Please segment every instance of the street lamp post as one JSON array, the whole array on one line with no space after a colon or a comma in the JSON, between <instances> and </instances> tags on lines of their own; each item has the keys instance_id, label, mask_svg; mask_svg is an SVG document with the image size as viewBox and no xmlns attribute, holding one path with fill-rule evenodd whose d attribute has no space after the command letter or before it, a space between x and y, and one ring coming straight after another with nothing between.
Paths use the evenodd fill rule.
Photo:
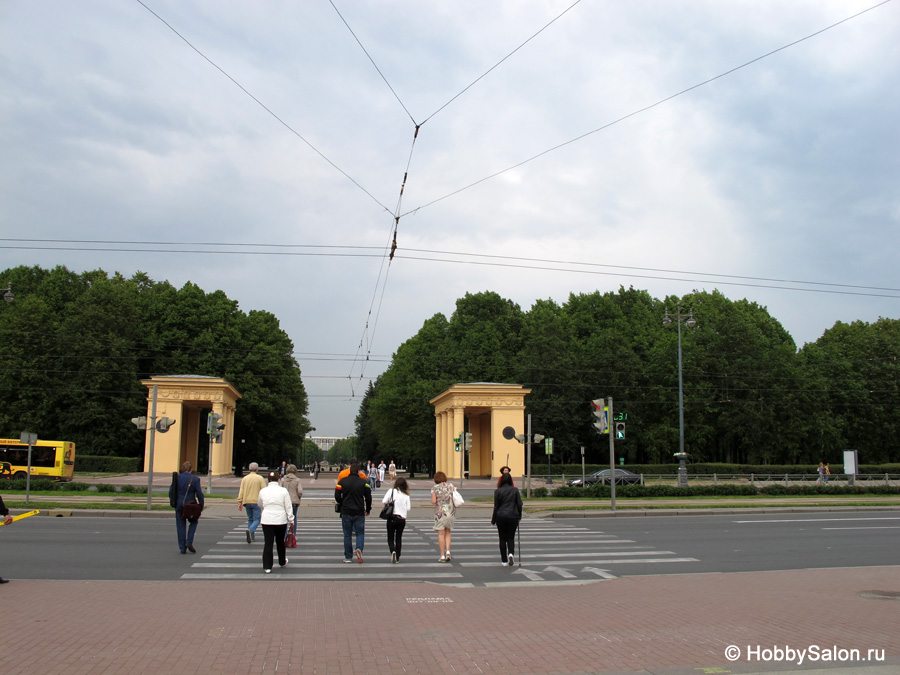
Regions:
<instances>
[{"instance_id":1,"label":"street lamp post","mask_svg":"<svg viewBox=\"0 0 900 675\"><path fill-rule=\"evenodd\" d=\"M685 451L684 420L683 386L682 363L681 325L683 321L688 328L692 328L696 325L696 321L693 317L691 309L687 315L681 313L681 301L676 304L676 312L674 318L670 315L667 307L663 323L666 327L671 324L674 319L677 323L678 357L678 383L679 405L679 451L675 456L679 458L678 481L679 486L687 486L687 471L685 461L687 455Z\"/></svg>"}]
</instances>

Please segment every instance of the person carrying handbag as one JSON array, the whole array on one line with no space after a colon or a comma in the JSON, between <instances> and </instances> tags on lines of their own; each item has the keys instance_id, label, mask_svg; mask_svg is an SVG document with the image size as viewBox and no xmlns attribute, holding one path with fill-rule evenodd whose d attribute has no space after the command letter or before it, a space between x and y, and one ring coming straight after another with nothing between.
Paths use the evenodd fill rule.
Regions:
<instances>
[{"instance_id":1,"label":"person carrying handbag","mask_svg":"<svg viewBox=\"0 0 900 675\"><path fill-rule=\"evenodd\" d=\"M199 477L192 475L192 463L188 460L182 465L182 471L173 482L169 490L170 504L175 501L176 528L180 553L184 554L188 551L196 553L193 543L194 536L197 528L199 517L188 519L184 512L184 507L198 502L201 512L204 506L204 498Z\"/></svg>"},{"instance_id":2,"label":"person carrying handbag","mask_svg":"<svg viewBox=\"0 0 900 675\"><path fill-rule=\"evenodd\" d=\"M393 487L386 492L382 500L383 504L393 503L393 513L387 517L387 536L389 549L393 563L399 563L402 546L402 536L406 523L406 519L411 505L408 484L404 477L399 477Z\"/></svg>"}]
</instances>

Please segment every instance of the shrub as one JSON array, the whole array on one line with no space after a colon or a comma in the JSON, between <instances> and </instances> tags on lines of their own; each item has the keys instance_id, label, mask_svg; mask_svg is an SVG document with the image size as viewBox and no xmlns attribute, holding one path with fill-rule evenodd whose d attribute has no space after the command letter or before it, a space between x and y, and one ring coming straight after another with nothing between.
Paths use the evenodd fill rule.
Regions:
<instances>
[{"instance_id":1,"label":"shrub","mask_svg":"<svg viewBox=\"0 0 900 675\"><path fill-rule=\"evenodd\" d=\"M98 492L103 493L115 493L117 490L115 485L107 484L99 484L96 486Z\"/></svg>"},{"instance_id":2,"label":"shrub","mask_svg":"<svg viewBox=\"0 0 900 675\"><path fill-rule=\"evenodd\" d=\"M75 463L75 469L80 472L95 473L133 473L142 471L142 458L128 458L108 456L101 456L79 455L76 452Z\"/></svg>"}]
</instances>

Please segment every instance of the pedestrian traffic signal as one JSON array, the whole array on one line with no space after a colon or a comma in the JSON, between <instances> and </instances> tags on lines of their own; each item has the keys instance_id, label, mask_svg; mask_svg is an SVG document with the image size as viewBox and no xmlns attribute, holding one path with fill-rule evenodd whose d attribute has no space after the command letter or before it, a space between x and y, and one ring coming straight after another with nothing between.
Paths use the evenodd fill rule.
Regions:
<instances>
[{"instance_id":1,"label":"pedestrian traffic signal","mask_svg":"<svg viewBox=\"0 0 900 675\"><path fill-rule=\"evenodd\" d=\"M135 425L137 429L141 430L145 430L147 427L147 419L144 415L140 417L131 418L131 422Z\"/></svg>"},{"instance_id":2,"label":"pedestrian traffic signal","mask_svg":"<svg viewBox=\"0 0 900 675\"><path fill-rule=\"evenodd\" d=\"M625 435L626 425L624 422L617 422L615 426L615 439L625 439Z\"/></svg>"},{"instance_id":3,"label":"pedestrian traffic signal","mask_svg":"<svg viewBox=\"0 0 900 675\"><path fill-rule=\"evenodd\" d=\"M608 414L608 407L604 406L603 398L590 401L594 415L597 419L593 424L598 433L605 434L609 433Z\"/></svg>"},{"instance_id":4,"label":"pedestrian traffic signal","mask_svg":"<svg viewBox=\"0 0 900 675\"><path fill-rule=\"evenodd\" d=\"M208 415L207 433L210 435L212 440L217 443L221 443L223 435L222 431L225 427L225 424L220 421L222 419L222 415L211 411Z\"/></svg>"},{"instance_id":5,"label":"pedestrian traffic signal","mask_svg":"<svg viewBox=\"0 0 900 675\"><path fill-rule=\"evenodd\" d=\"M161 417L156 423L156 430L161 433L166 433L171 426L175 424L176 420L171 418L165 417Z\"/></svg>"},{"instance_id":6,"label":"pedestrian traffic signal","mask_svg":"<svg viewBox=\"0 0 900 675\"><path fill-rule=\"evenodd\" d=\"M464 450L467 452L471 452L473 445L473 436L471 432L466 432L464 438Z\"/></svg>"}]
</instances>

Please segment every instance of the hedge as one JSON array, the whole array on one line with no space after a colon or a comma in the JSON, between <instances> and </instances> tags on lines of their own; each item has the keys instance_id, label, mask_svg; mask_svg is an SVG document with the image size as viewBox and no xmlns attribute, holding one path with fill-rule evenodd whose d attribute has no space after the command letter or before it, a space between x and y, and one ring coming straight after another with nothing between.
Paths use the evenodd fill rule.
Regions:
<instances>
[{"instance_id":1,"label":"hedge","mask_svg":"<svg viewBox=\"0 0 900 675\"><path fill-rule=\"evenodd\" d=\"M76 454L75 463L75 469L80 472L95 473L134 473L141 472L143 468L142 458L129 458L109 456L100 456L80 455Z\"/></svg>"},{"instance_id":2,"label":"hedge","mask_svg":"<svg viewBox=\"0 0 900 675\"><path fill-rule=\"evenodd\" d=\"M59 482L44 478L35 478L30 481L30 491L85 492L95 490L101 493L113 493L117 492L128 493L146 494L147 487L132 485L117 486L109 484L92 485L87 483L77 482ZM14 492L24 492L26 488L26 479L16 479L0 482L3 491Z\"/></svg>"}]
</instances>

